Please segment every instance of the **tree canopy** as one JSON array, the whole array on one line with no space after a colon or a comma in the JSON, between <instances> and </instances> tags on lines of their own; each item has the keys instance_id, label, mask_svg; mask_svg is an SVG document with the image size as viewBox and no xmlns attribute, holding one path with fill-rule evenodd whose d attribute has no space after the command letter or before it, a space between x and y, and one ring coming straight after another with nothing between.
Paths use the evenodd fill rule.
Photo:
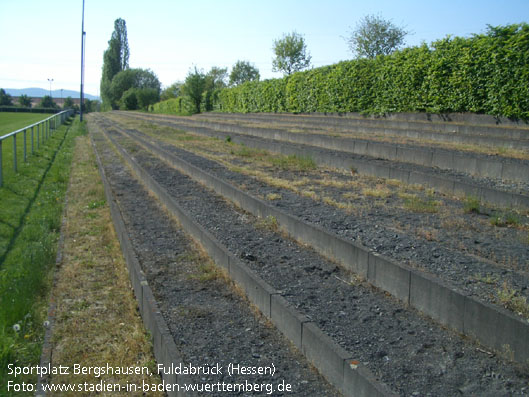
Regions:
<instances>
[{"instance_id":1,"label":"tree canopy","mask_svg":"<svg viewBox=\"0 0 529 397\"><path fill-rule=\"evenodd\" d=\"M280 39L274 41L273 49L275 57L273 60L273 71L280 71L288 75L306 68L310 67L311 56L307 49L303 36L295 32L288 34L286 34Z\"/></svg>"},{"instance_id":2,"label":"tree canopy","mask_svg":"<svg viewBox=\"0 0 529 397\"><path fill-rule=\"evenodd\" d=\"M43 108L57 108L57 106L55 102L53 100L51 96L47 95L43 97L39 103L38 107Z\"/></svg>"},{"instance_id":3,"label":"tree canopy","mask_svg":"<svg viewBox=\"0 0 529 397\"><path fill-rule=\"evenodd\" d=\"M200 113L202 100L202 95L205 89L206 85L206 75L195 67L194 70L189 72L185 80L185 82L182 88L183 93L189 97L194 107L194 110L196 113Z\"/></svg>"},{"instance_id":4,"label":"tree canopy","mask_svg":"<svg viewBox=\"0 0 529 397\"><path fill-rule=\"evenodd\" d=\"M252 65L247 61L240 61L239 59L233 67L229 79L229 86L235 86L241 84L247 81L259 80L260 76L258 69Z\"/></svg>"},{"instance_id":5,"label":"tree canopy","mask_svg":"<svg viewBox=\"0 0 529 397\"><path fill-rule=\"evenodd\" d=\"M149 69L132 68L124 70L115 75L111 83L109 90L109 100L113 108L121 108L125 110L135 110L139 108L145 108L159 100L160 94L160 89L161 85L156 75Z\"/></svg>"},{"instance_id":6,"label":"tree canopy","mask_svg":"<svg viewBox=\"0 0 529 397\"><path fill-rule=\"evenodd\" d=\"M349 36L346 40L352 53L359 58L367 58L372 59L379 55L388 55L403 46L405 42L405 36L409 33L403 28L395 25L390 21L383 18L377 15L367 15L358 23L355 29L351 31Z\"/></svg>"},{"instance_id":7,"label":"tree canopy","mask_svg":"<svg viewBox=\"0 0 529 397\"><path fill-rule=\"evenodd\" d=\"M129 49L127 35L126 22L120 18L115 20L114 25L114 30L108 43L109 45L108 49L104 52L104 59L102 75L100 86L100 91L104 106L108 108L113 106L110 92L109 92L113 78L120 72L128 69Z\"/></svg>"},{"instance_id":8,"label":"tree canopy","mask_svg":"<svg viewBox=\"0 0 529 397\"><path fill-rule=\"evenodd\" d=\"M176 98L180 96L181 94L181 90L183 83L179 82L176 82L171 85L163 90L160 96L160 100L164 101L165 100Z\"/></svg>"},{"instance_id":9,"label":"tree canopy","mask_svg":"<svg viewBox=\"0 0 529 397\"><path fill-rule=\"evenodd\" d=\"M73 100L71 96L68 96L64 101L63 105L63 109L67 109L74 108L74 104Z\"/></svg>"},{"instance_id":10,"label":"tree canopy","mask_svg":"<svg viewBox=\"0 0 529 397\"><path fill-rule=\"evenodd\" d=\"M28 95L24 94L20 96L19 97L18 101L20 105L20 106L24 107L31 108L32 104L31 98Z\"/></svg>"},{"instance_id":11,"label":"tree canopy","mask_svg":"<svg viewBox=\"0 0 529 397\"><path fill-rule=\"evenodd\" d=\"M5 90L0 88L0 106L12 106L12 99L10 95L6 93L6 91Z\"/></svg>"}]
</instances>

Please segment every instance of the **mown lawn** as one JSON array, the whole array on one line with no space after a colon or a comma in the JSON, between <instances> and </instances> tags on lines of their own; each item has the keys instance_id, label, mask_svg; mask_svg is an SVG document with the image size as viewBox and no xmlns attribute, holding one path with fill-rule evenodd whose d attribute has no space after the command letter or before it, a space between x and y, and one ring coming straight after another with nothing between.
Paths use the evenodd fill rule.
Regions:
<instances>
[{"instance_id":1,"label":"mown lawn","mask_svg":"<svg viewBox=\"0 0 529 397\"><path fill-rule=\"evenodd\" d=\"M34 366L39 362L47 303L47 295L50 283L50 270L54 265L65 195L68 183L75 136L84 133L84 126L77 121L69 120L54 133L26 163L21 162L17 173L4 169L4 183L0 190L0 395L7 395L7 367L9 363L19 366ZM49 115L24 114L23 116L39 118L49 117ZM27 118L19 123L25 125L32 120Z\"/></svg>"},{"instance_id":2,"label":"mown lawn","mask_svg":"<svg viewBox=\"0 0 529 397\"><path fill-rule=\"evenodd\" d=\"M5 112L0 112L0 136L2 136L9 133L47 118L53 115L52 114L40 113L27 113Z\"/></svg>"}]
</instances>

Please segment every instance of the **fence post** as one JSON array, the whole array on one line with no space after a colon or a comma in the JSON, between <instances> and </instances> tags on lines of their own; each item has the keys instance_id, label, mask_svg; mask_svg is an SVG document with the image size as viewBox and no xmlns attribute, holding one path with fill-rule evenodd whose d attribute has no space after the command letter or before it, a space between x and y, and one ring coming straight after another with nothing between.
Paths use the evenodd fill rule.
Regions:
<instances>
[{"instance_id":1,"label":"fence post","mask_svg":"<svg viewBox=\"0 0 529 397\"><path fill-rule=\"evenodd\" d=\"M23 133L24 141L23 145L24 161L25 163L27 160L27 138L26 140L27 136L26 129L24 129Z\"/></svg>"},{"instance_id":2,"label":"fence post","mask_svg":"<svg viewBox=\"0 0 529 397\"><path fill-rule=\"evenodd\" d=\"M17 144L16 140L17 140L16 134L14 135L13 136L13 151L14 169L15 174L17 171Z\"/></svg>"},{"instance_id":3,"label":"fence post","mask_svg":"<svg viewBox=\"0 0 529 397\"><path fill-rule=\"evenodd\" d=\"M31 131L31 153L33 156L34 152L34 126L32 126Z\"/></svg>"},{"instance_id":4,"label":"fence post","mask_svg":"<svg viewBox=\"0 0 529 397\"><path fill-rule=\"evenodd\" d=\"M37 125L37 149L41 148L40 147L40 127L41 123L40 123L38 124Z\"/></svg>"},{"instance_id":5,"label":"fence post","mask_svg":"<svg viewBox=\"0 0 529 397\"><path fill-rule=\"evenodd\" d=\"M2 162L3 164L2 157L2 152L3 154L2 146L3 140L0 140L0 187L4 186L3 185L3 175Z\"/></svg>"}]
</instances>

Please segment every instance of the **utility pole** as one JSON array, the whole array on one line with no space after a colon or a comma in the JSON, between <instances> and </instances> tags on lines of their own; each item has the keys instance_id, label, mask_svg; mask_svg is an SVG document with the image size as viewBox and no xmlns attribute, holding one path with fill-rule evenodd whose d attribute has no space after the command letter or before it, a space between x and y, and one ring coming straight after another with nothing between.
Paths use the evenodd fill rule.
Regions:
<instances>
[{"instance_id":1,"label":"utility pole","mask_svg":"<svg viewBox=\"0 0 529 397\"><path fill-rule=\"evenodd\" d=\"M86 33L84 30L84 9L85 1L83 0L82 5L82 29L81 52L81 72L80 95L80 121L83 121L84 94L83 90L84 88L84 58L85 54L84 50L85 42L85 37Z\"/></svg>"}]
</instances>

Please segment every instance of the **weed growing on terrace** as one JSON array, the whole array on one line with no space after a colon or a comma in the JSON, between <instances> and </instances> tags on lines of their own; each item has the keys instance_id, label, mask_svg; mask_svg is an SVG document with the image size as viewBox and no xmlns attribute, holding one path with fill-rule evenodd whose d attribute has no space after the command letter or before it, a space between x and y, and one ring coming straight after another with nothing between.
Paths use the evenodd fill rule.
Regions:
<instances>
[{"instance_id":1,"label":"weed growing on terrace","mask_svg":"<svg viewBox=\"0 0 529 397\"><path fill-rule=\"evenodd\" d=\"M256 227L261 229L265 229L273 232L277 232L279 230L279 226L276 218L275 217L270 215L271 216L264 217L266 218L259 217L256 223Z\"/></svg>"},{"instance_id":2,"label":"weed growing on terrace","mask_svg":"<svg viewBox=\"0 0 529 397\"><path fill-rule=\"evenodd\" d=\"M278 167L284 170L301 171L305 171L312 170L316 169L316 164L312 158L308 156L289 155L287 156L273 156L270 160L273 165Z\"/></svg>"},{"instance_id":3,"label":"weed growing on terrace","mask_svg":"<svg viewBox=\"0 0 529 397\"><path fill-rule=\"evenodd\" d=\"M515 289L510 289L506 282L504 282L501 288L497 289L497 295L502 305L506 308L526 318L529 318L529 306L525 297L521 296L517 293Z\"/></svg>"},{"instance_id":4,"label":"weed growing on terrace","mask_svg":"<svg viewBox=\"0 0 529 397\"><path fill-rule=\"evenodd\" d=\"M467 196L464 201L463 207L465 213L474 213L479 214L480 212L480 202L478 198L474 196Z\"/></svg>"},{"instance_id":5,"label":"weed growing on terrace","mask_svg":"<svg viewBox=\"0 0 529 397\"><path fill-rule=\"evenodd\" d=\"M276 193L270 193L266 195L266 199L272 201L281 199L283 197L280 194Z\"/></svg>"},{"instance_id":6,"label":"weed growing on terrace","mask_svg":"<svg viewBox=\"0 0 529 397\"><path fill-rule=\"evenodd\" d=\"M410 211L422 213L437 213L438 211L439 202L434 200L432 196L425 197L427 198L422 198L415 194L403 193L399 193L398 196L404 200L404 208Z\"/></svg>"}]
</instances>

